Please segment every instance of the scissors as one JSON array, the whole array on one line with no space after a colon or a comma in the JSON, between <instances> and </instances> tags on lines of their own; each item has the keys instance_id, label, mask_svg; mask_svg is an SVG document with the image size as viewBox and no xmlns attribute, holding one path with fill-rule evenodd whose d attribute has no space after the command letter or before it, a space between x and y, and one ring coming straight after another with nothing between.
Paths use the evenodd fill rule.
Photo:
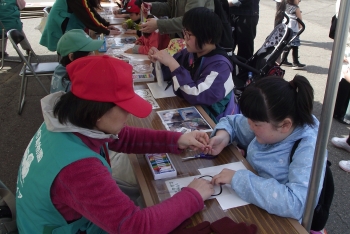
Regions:
<instances>
[{"instance_id":1,"label":"scissors","mask_svg":"<svg viewBox=\"0 0 350 234\"><path fill-rule=\"evenodd\" d=\"M193 159L202 158L209 159L213 159L217 157L217 156L207 154L201 153L196 155L183 158L182 157L182 161L190 160Z\"/></svg>"}]
</instances>

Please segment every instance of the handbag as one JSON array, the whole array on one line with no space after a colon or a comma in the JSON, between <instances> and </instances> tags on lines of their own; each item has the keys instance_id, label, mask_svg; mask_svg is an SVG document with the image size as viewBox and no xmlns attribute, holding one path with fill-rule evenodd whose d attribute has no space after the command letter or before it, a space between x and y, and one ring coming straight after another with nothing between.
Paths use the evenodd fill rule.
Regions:
<instances>
[{"instance_id":1,"label":"handbag","mask_svg":"<svg viewBox=\"0 0 350 234\"><path fill-rule=\"evenodd\" d=\"M329 34L329 37L332 39L334 39L335 35L336 28L337 22L337 18L335 14L332 18L331 23Z\"/></svg>"}]
</instances>

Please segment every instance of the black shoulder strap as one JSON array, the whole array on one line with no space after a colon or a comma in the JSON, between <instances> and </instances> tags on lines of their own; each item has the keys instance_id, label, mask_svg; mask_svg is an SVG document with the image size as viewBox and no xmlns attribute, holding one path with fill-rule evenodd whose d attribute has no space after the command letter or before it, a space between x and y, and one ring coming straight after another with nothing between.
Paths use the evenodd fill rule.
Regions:
<instances>
[{"instance_id":1,"label":"black shoulder strap","mask_svg":"<svg viewBox=\"0 0 350 234\"><path fill-rule=\"evenodd\" d=\"M292 148L290 155L290 164L292 161L292 159L296 149L298 146L301 140L302 139L298 139L297 142L296 140Z\"/></svg>"}]
</instances>

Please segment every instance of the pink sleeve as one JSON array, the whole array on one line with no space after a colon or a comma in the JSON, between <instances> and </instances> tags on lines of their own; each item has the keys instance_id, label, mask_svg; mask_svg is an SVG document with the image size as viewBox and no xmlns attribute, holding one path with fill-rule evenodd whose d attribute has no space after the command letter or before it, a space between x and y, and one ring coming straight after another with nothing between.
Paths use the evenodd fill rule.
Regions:
<instances>
[{"instance_id":1,"label":"pink sleeve","mask_svg":"<svg viewBox=\"0 0 350 234\"><path fill-rule=\"evenodd\" d=\"M118 152L129 153L159 153L170 153L179 154L183 151L178 148L178 140L182 134L177 132L166 131L158 130L154 130L143 128L137 128L125 126L122 130L118 135L119 139L113 142L109 143L109 148L114 151Z\"/></svg>"},{"instance_id":2,"label":"pink sleeve","mask_svg":"<svg viewBox=\"0 0 350 234\"><path fill-rule=\"evenodd\" d=\"M144 44L140 44L138 51L139 54L145 54L147 55L151 47L159 48L158 47L158 33L154 32L147 38L144 38L143 43Z\"/></svg>"},{"instance_id":3,"label":"pink sleeve","mask_svg":"<svg viewBox=\"0 0 350 234\"><path fill-rule=\"evenodd\" d=\"M175 228L183 221L202 209L204 205L203 201L199 193L193 189L189 188L185 188L179 193L167 200L157 205L142 210L138 207L121 191L105 166L103 166L100 160L96 158L87 158L75 162L63 168L56 178L51 188L51 198L53 203L66 220L71 220L67 217L72 217L72 213L76 213L75 219L83 216L109 233L167 233Z\"/></svg>"}]
</instances>

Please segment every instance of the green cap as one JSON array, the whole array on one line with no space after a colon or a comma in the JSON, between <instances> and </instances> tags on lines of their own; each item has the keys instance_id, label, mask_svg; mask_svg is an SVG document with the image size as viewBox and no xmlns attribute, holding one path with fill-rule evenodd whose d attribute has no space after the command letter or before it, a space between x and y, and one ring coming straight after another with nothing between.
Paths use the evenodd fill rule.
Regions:
<instances>
[{"instance_id":1,"label":"green cap","mask_svg":"<svg viewBox=\"0 0 350 234\"><path fill-rule=\"evenodd\" d=\"M92 51L97 50L101 47L104 41L105 40L94 40L81 29L73 29L69 31L68 31L62 36L58 42L57 47L57 51L62 57L66 56L70 53L72 53L78 51L83 51L88 52Z\"/></svg>"}]
</instances>

